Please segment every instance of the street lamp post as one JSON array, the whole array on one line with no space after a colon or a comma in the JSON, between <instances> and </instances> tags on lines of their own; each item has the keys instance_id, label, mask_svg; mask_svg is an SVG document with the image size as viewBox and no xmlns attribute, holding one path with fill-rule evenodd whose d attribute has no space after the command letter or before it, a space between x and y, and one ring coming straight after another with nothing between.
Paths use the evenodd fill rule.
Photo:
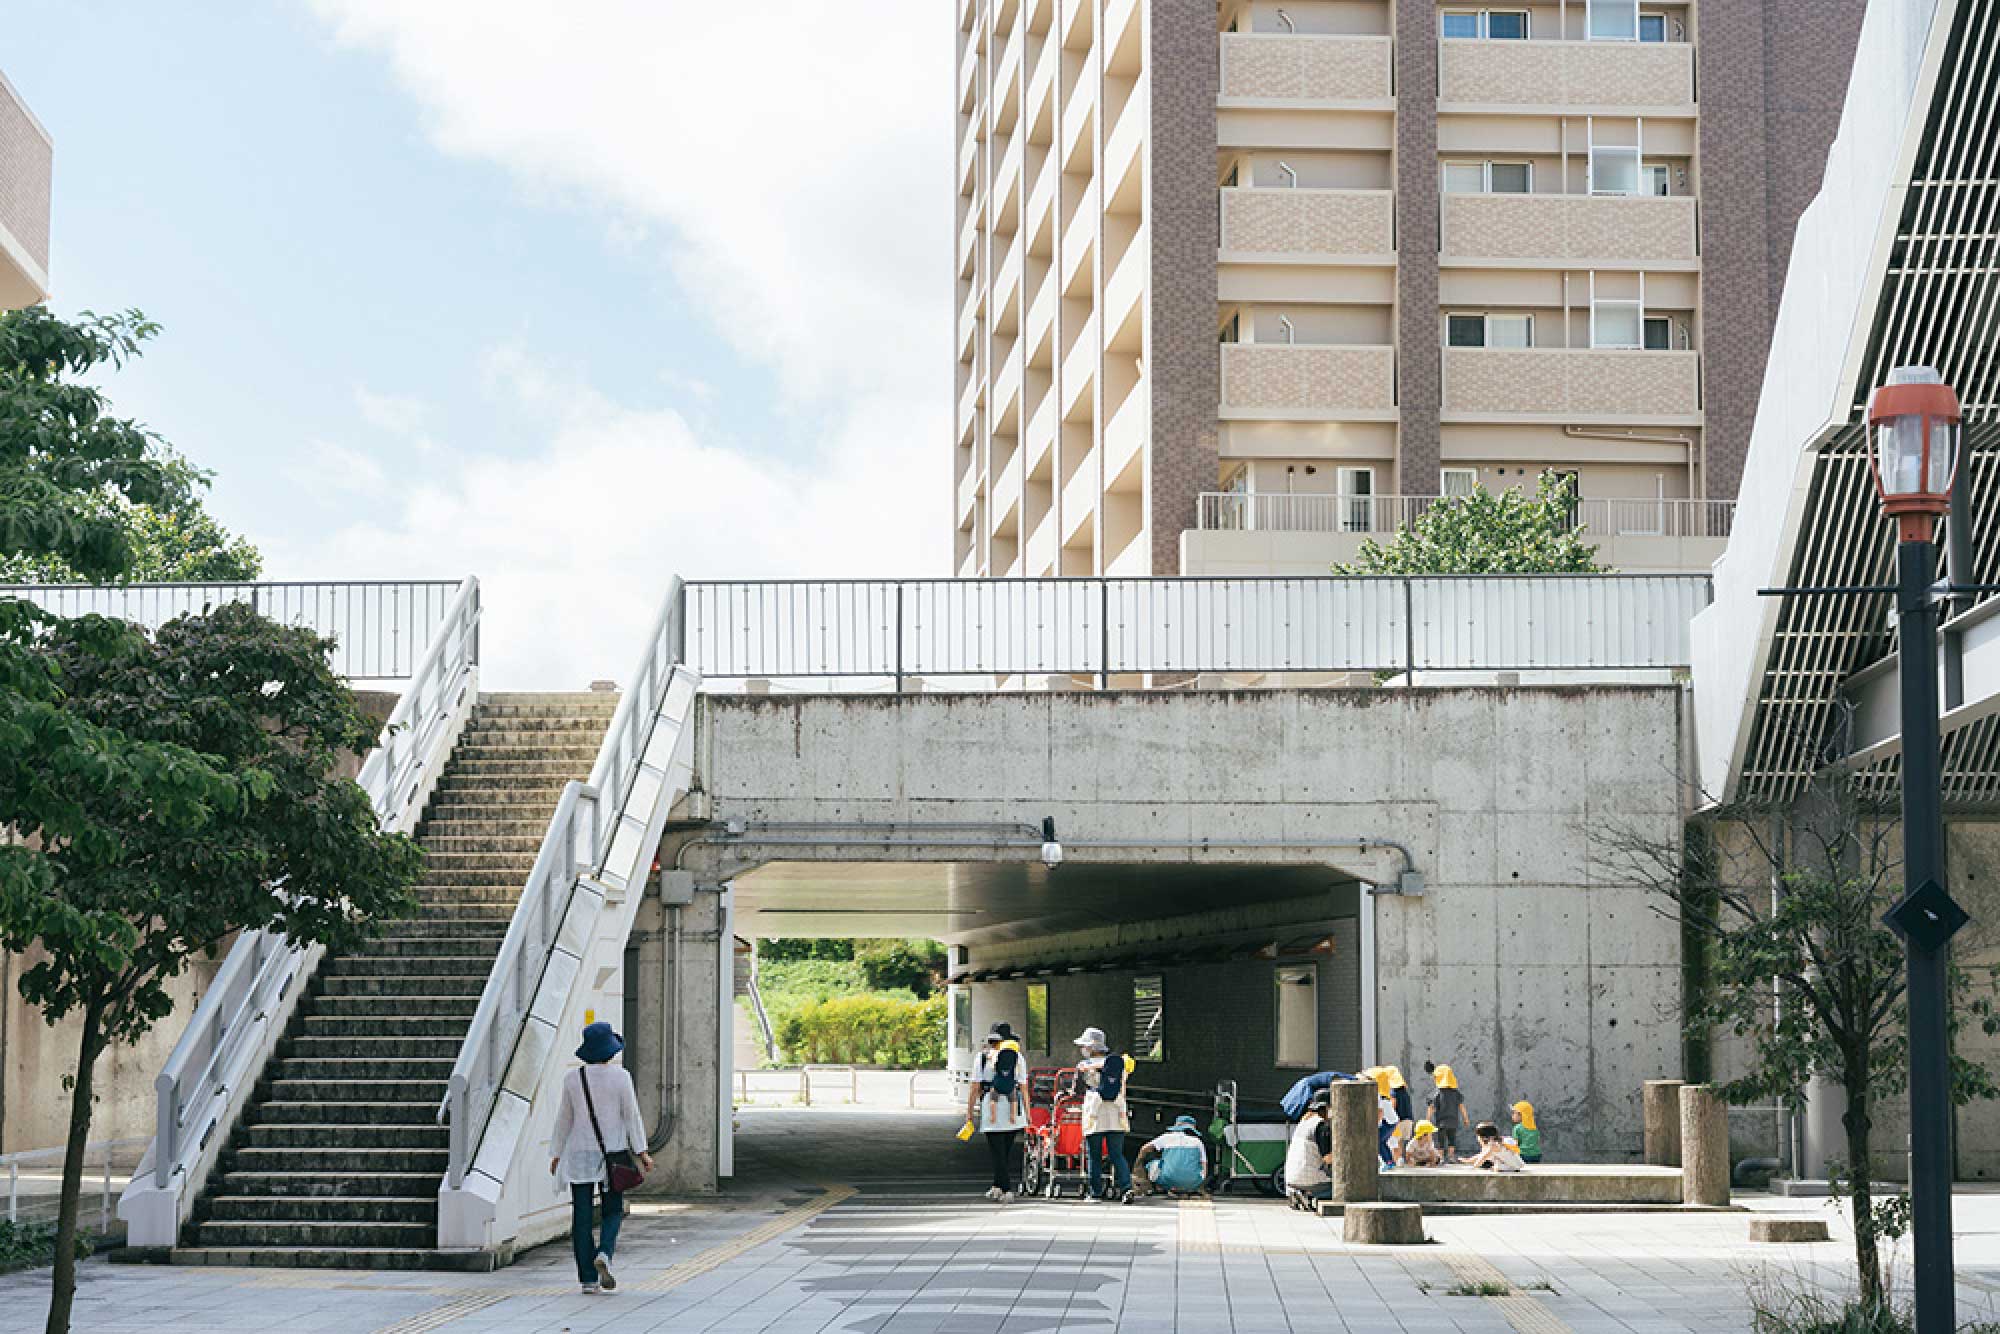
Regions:
<instances>
[{"instance_id":1,"label":"street lamp post","mask_svg":"<svg viewBox=\"0 0 2000 1334\"><path fill-rule=\"evenodd\" d=\"M1956 396L1933 369L1918 367L1897 369L1870 400L1871 461L1884 511L1898 523L1898 606L1905 897L1884 918L1906 943L1911 1139L1910 1179L1915 1257L1915 1311L1918 1334L1949 1334L1956 1326L1951 1231L1951 1114L1945 945L1967 917L1945 889L1938 698L1937 640L1939 593L1936 584L1934 538L1937 519L1948 511L1958 456L1960 412ZM1966 580L1966 571L1952 569L1954 583Z\"/></svg>"}]
</instances>

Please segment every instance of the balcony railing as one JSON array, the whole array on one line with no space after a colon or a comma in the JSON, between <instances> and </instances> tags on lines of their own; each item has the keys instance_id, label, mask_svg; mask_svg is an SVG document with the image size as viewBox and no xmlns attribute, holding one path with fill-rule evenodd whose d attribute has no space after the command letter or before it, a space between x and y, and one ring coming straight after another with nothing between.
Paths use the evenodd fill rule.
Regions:
<instances>
[{"instance_id":1,"label":"balcony railing","mask_svg":"<svg viewBox=\"0 0 2000 1334\"><path fill-rule=\"evenodd\" d=\"M1386 346L1235 343L1221 346L1222 405L1225 411L1268 412L1291 418L1338 418L1341 413L1393 413L1395 405L1394 349Z\"/></svg>"},{"instance_id":2,"label":"balcony railing","mask_svg":"<svg viewBox=\"0 0 2000 1334\"><path fill-rule=\"evenodd\" d=\"M1448 347L1444 349L1444 412L1462 417L1513 416L1613 421L1694 418L1701 412L1699 354L1691 351L1578 348L1500 348Z\"/></svg>"},{"instance_id":3,"label":"balcony railing","mask_svg":"<svg viewBox=\"0 0 2000 1334\"><path fill-rule=\"evenodd\" d=\"M1501 106L1660 108L1692 106L1695 94L1693 48L1690 43L1658 43L1447 39L1440 43L1440 102Z\"/></svg>"},{"instance_id":4,"label":"balcony railing","mask_svg":"<svg viewBox=\"0 0 2000 1334\"><path fill-rule=\"evenodd\" d=\"M1198 497L1197 527L1204 531L1249 531L1345 533L1373 536L1392 536L1446 498L1437 496L1348 496L1328 494L1260 494L1209 492ZM1735 501L1696 499L1585 498L1575 501L1571 511L1574 524L1587 535L1621 537L1728 538L1733 519Z\"/></svg>"},{"instance_id":5,"label":"balcony railing","mask_svg":"<svg viewBox=\"0 0 2000 1334\"><path fill-rule=\"evenodd\" d=\"M1224 188L1220 195L1221 250L1239 253L1336 256L1387 255L1395 250L1393 192L1384 190L1255 188Z\"/></svg>"},{"instance_id":6,"label":"balcony railing","mask_svg":"<svg viewBox=\"0 0 2000 1334\"><path fill-rule=\"evenodd\" d=\"M1445 256L1505 260L1565 260L1585 265L1606 261L1692 261L1697 258L1696 203L1692 197L1610 196L1535 194L1453 194L1442 196L1442 252Z\"/></svg>"},{"instance_id":7,"label":"balcony railing","mask_svg":"<svg viewBox=\"0 0 2000 1334\"><path fill-rule=\"evenodd\" d=\"M1221 96L1226 99L1257 99L1279 101L1340 101L1385 100L1391 97L1392 41L1386 36L1296 35L1230 33L1221 35Z\"/></svg>"}]
</instances>

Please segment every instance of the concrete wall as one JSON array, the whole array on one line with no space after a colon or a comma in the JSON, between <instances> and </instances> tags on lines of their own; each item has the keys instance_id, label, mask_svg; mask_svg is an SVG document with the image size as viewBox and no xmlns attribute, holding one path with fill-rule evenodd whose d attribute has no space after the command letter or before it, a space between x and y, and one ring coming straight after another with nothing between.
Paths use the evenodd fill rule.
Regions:
<instances>
[{"instance_id":1,"label":"concrete wall","mask_svg":"<svg viewBox=\"0 0 2000 1334\"><path fill-rule=\"evenodd\" d=\"M1092 863L1329 863L1372 883L1392 883L1399 860L1387 852L1252 849L1250 840L1388 838L1407 843L1430 886L1423 898L1376 901L1377 1035L1380 1058L1416 1071L1427 1056L1454 1064L1475 1115L1491 1115L1520 1096L1541 1108L1551 1151L1563 1157L1627 1160L1639 1153L1638 1092L1643 1079L1679 1073L1678 929L1651 911L1644 889L1605 872L1612 830L1670 842L1681 831L1682 693L1674 687L1269 691L881 697L704 698L697 782L716 821L1059 821L1069 867ZM913 848L861 853L933 862L1019 859L1018 850ZM789 854L810 862L853 859L855 849L815 848ZM1092 840L1135 840L1138 848L1092 848ZM1093 995L1082 999L1110 1014L1118 1006Z\"/></svg>"}]
</instances>

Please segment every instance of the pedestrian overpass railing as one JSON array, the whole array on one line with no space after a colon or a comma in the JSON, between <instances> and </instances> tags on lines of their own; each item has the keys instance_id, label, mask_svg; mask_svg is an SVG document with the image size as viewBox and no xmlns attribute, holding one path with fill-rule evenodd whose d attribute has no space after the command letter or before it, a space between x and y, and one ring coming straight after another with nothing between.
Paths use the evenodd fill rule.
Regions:
<instances>
[{"instance_id":1,"label":"pedestrian overpass railing","mask_svg":"<svg viewBox=\"0 0 2000 1334\"><path fill-rule=\"evenodd\" d=\"M134 1245L171 1246L217 1157L230 1127L282 1034L289 1016L323 952L319 946L296 946L274 931L240 933L156 1080L156 1135L118 1206ZM428 646L410 669L409 682L357 777L385 830L408 833L414 829L477 697L480 597L477 579L464 579L434 625Z\"/></svg>"},{"instance_id":2,"label":"pedestrian overpass railing","mask_svg":"<svg viewBox=\"0 0 2000 1334\"><path fill-rule=\"evenodd\" d=\"M360 681L404 680L414 676L428 648L452 616L462 581L185 582L141 583L122 585L0 585L0 597L20 598L66 618L94 614L129 621L153 631L173 619L228 603L247 602L270 619L307 628L335 641L331 665L342 678Z\"/></svg>"},{"instance_id":3,"label":"pedestrian overpass railing","mask_svg":"<svg viewBox=\"0 0 2000 1334\"><path fill-rule=\"evenodd\" d=\"M1707 575L1495 575L1491 576L1247 577L850 580L691 582L685 586L685 658L705 679L1002 676L1050 675L1112 679L1155 674L1641 670L1685 667L1691 659L1689 622L1711 599Z\"/></svg>"},{"instance_id":4,"label":"pedestrian overpass railing","mask_svg":"<svg viewBox=\"0 0 2000 1334\"><path fill-rule=\"evenodd\" d=\"M607 969L621 971L623 951L669 811L691 782L694 704L700 679L680 662L682 597L675 579L653 625L631 686L623 693L587 783L566 785L488 979L448 1084L438 1118L449 1125L449 1167L439 1195L439 1245L447 1249L496 1245L496 1219L524 1244L569 1205L546 1170L534 1171L547 1121L530 1122L552 1107L564 1069L562 1038L573 1033Z\"/></svg>"}]
</instances>

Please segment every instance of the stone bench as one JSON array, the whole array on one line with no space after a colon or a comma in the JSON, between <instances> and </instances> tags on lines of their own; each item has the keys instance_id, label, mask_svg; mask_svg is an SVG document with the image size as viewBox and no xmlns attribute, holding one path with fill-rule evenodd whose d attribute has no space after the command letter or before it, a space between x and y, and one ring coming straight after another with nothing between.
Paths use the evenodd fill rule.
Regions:
<instances>
[{"instance_id":1,"label":"stone bench","mask_svg":"<svg viewBox=\"0 0 2000 1334\"><path fill-rule=\"evenodd\" d=\"M1345 1205L1343 1212L1343 1240L1349 1244L1417 1245L1425 1243L1421 1206L1416 1204L1383 1202L1352 1202Z\"/></svg>"},{"instance_id":2,"label":"stone bench","mask_svg":"<svg viewBox=\"0 0 2000 1334\"><path fill-rule=\"evenodd\" d=\"M1829 1241L1830 1236L1826 1222L1822 1219L1778 1216L1759 1216L1749 1219L1749 1241L1765 1243L1804 1243Z\"/></svg>"},{"instance_id":3,"label":"stone bench","mask_svg":"<svg viewBox=\"0 0 2000 1334\"><path fill-rule=\"evenodd\" d=\"M1380 1175L1381 1196L1385 1200L1411 1203L1608 1204L1679 1205L1684 1197L1681 1169L1630 1165L1534 1165L1514 1174L1459 1168L1401 1168Z\"/></svg>"}]
</instances>

